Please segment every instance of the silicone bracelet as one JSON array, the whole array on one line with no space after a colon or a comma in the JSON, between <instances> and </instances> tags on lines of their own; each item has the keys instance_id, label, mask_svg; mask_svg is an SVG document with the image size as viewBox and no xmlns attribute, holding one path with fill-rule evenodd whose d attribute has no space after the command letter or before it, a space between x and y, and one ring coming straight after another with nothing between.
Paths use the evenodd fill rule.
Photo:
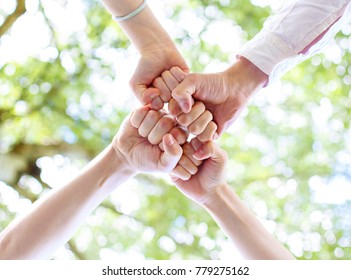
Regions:
<instances>
[{"instance_id":1,"label":"silicone bracelet","mask_svg":"<svg viewBox=\"0 0 351 280\"><path fill-rule=\"evenodd\" d=\"M136 9L130 13L124 16L115 16L112 18L116 21L124 21L129 19L135 16L139 13L146 7L147 3L147 2L148 1L144 0L142 4Z\"/></svg>"}]
</instances>

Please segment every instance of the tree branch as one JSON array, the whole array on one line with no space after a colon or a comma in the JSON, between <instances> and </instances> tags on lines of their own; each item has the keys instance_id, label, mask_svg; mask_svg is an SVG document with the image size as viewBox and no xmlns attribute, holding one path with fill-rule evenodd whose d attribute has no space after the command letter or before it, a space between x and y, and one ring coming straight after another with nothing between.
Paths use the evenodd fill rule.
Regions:
<instances>
[{"instance_id":1,"label":"tree branch","mask_svg":"<svg viewBox=\"0 0 351 280\"><path fill-rule=\"evenodd\" d=\"M16 8L13 13L8 16L0 27L0 38L9 30L18 18L26 12L25 4L25 0L17 0L17 4Z\"/></svg>"},{"instance_id":2,"label":"tree branch","mask_svg":"<svg viewBox=\"0 0 351 280\"><path fill-rule=\"evenodd\" d=\"M72 239L71 240L67 242L67 243L69 247L69 248L74 255L75 255L77 259L82 260L86 260L87 258L83 253L79 251L76 245Z\"/></svg>"},{"instance_id":3,"label":"tree branch","mask_svg":"<svg viewBox=\"0 0 351 280\"><path fill-rule=\"evenodd\" d=\"M39 2L39 10L42 14L47 25L51 33L51 41L52 43L56 48L59 53L60 54L62 50L59 45L56 33L52 23L45 13L45 9L41 0ZM56 59L56 60L60 60L60 55L58 55Z\"/></svg>"}]
</instances>

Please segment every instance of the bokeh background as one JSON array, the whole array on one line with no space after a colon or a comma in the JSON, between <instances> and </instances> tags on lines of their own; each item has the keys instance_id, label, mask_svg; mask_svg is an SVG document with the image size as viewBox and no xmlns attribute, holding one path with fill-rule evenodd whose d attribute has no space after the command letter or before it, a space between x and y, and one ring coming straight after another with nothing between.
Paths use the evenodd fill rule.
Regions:
<instances>
[{"instance_id":1,"label":"bokeh background","mask_svg":"<svg viewBox=\"0 0 351 280\"><path fill-rule=\"evenodd\" d=\"M139 105L127 85L138 59L138 53L102 6L98 0L7 0L0 3L0 232L15 218L30 209L32 203L53 188L60 187L110 142L126 114ZM323 53L301 64L278 81L256 94L236 122L219 142L230 155L228 180L236 191L267 228L299 259L351 259L351 253L351 90L351 25L347 24ZM67 244L53 254L53 259L239 259L240 255L205 211L178 192L164 174L145 174L138 176L120 188L96 209ZM149 4L161 22L174 39L193 72L211 72L224 70L235 61L235 56L242 46L260 30L266 18L285 3L281 0L229 0L211 1L189 0L150 0Z\"/></svg>"}]
</instances>

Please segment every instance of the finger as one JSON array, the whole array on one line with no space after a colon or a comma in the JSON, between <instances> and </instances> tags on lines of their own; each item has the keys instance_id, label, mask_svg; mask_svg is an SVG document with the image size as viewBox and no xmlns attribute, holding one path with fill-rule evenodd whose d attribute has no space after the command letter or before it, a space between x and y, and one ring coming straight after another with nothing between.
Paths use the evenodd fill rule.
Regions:
<instances>
[{"instance_id":1,"label":"finger","mask_svg":"<svg viewBox=\"0 0 351 280\"><path fill-rule=\"evenodd\" d=\"M160 97L156 97L156 98L152 100L152 102L148 105L151 109L156 110L160 110L164 107L164 103L162 101Z\"/></svg>"},{"instance_id":2,"label":"finger","mask_svg":"<svg viewBox=\"0 0 351 280\"><path fill-rule=\"evenodd\" d=\"M202 102L198 101L197 100L189 113L184 113L178 116L177 119L178 123L183 126L186 127L187 127L200 117L205 111L206 110L205 106Z\"/></svg>"},{"instance_id":3,"label":"finger","mask_svg":"<svg viewBox=\"0 0 351 280\"><path fill-rule=\"evenodd\" d=\"M178 165L180 165L182 167L188 172L193 175L197 173L198 169L196 165L195 165L191 159L189 159L183 152L183 154L181 158L178 163Z\"/></svg>"},{"instance_id":4,"label":"finger","mask_svg":"<svg viewBox=\"0 0 351 280\"><path fill-rule=\"evenodd\" d=\"M169 100L168 106L168 110L171 115L176 117L184 112L182 110L179 106L177 102L174 98L173 98Z\"/></svg>"},{"instance_id":5,"label":"finger","mask_svg":"<svg viewBox=\"0 0 351 280\"><path fill-rule=\"evenodd\" d=\"M191 177L191 173L190 173L183 168L182 166L178 165L172 170L171 175L171 177L173 181L177 181L179 179L186 181L190 179Z\"/></svg>"},{"instance_id":6,"label":"finger","mask_svg":"<svg viewBox=\"0 0 351 280\"><path fill-rule=\"evenodd\" d=\"M197 139L202 142L207 142L213 140L215 140L215 136L217 128L217 126L215 122L211 121L212 122L209 122L204 131L197 136Z\"/></svg>"},{"instance_id":7,"label":"finger","mask_svg":"<svg viewBox=\"0 0 351 280\"><path fill-rule=\"evenodd\" d=\"M158 77L154 80L153 85L154 87L159 89L160 91L160 97L163 102L168 102L171 98L171 91L167 86L165 82L162 77Z\"/></svg>"},{"instance_id":8,"label":"finger","mask_svg":"<svg viewBox=\"0 0 351 280\"><path fill-rule=\"evenodd\" d=\"M187 73L182 70L177 66L170 68L170 71L173 76L179 83L183 81L188 74L189 73Z\"/></svg>"},{"instance_id":9,"label":"finger","mask_svg":"<svg viewBox=\"0 0 351 280\"><path fill-rule=\"evenodd\" d=\"M166 134L163 138L163 145L165 150L162 154L159 163L159 167L161 171L169 171L173 170L175 166L176 166L182 155L182 149L178 143L175 140L172 135L168 134Z\"/></svg>"},{"instance_id":10,"label":"finger","mask_svg":"<svg viewBox=\"0 0 351 280\"><path fill-rule=\"evenodd\" d=\"M178 144L182 145L187 141L189 134L189 132L185 129L181 127L177 126L170 131L170 133L176 140Z\"/></svg>"},{"instance_id":11,"label":"finger","mask_svg":"<svg viewBox=\"0 0 351 280\"><path fill-rule=\"evenodd\" d=\"M176 124L176 123L175 119L171 116L167 115L164 115L156 124L152 129L148 135L148 139L150 143L154 145L159 144L162 140L163 136L169 132Z\"/></svg>"},{"instance_id":12,"label":"finger","mask_svg":"<svg viewBox=\"0 0 351 280\"><path fill-rule=\"evenodd\" d=\"M195 159L193 156L194 152L195 154L195 149L193 147L191 143L186 143L182 146L183 150L183 154L184 154L197 166L201 165L202 161L200 160Z\"/></svg>"},{"instance_id":13,"label":"finger","mask_svg":"<svg viewBox=\"0 0 351 280\"><path fill-rule=\"evenodd\" d=\"M187 130L178 126L173 128L172 128L170 132L168 133L171 134L173 136L179 145L182 145L187 141L189 134ZM161 142L159 145L160 150L163 151L164 151L163 143Z\"/></svg>"},{"instance_id":14,"label":"finger","mask_svg":"<svg viewBox=\"0 0 351 280\"><path fill-rule=\"evenodd\" d=\"M193 156L197 159L199 160L203 160L214 157L215 155L215 147L214 142L210 141L209 141L200 146L196 151Z\"/></svg>"},{"instance_id":15,"label":"finger","mask_svg":"<svg viewBox=\"0 0 351 280\"><path fill-rule=\"evenodd\" d=\"M140 107L142 108L137 109L132 113L131 118L130 120L133 127L138 128L146 116L147 114L150 110L147 106Z\"/></svg>"},{"instance_id":16,"label":"finger","mask_svg":"<svg viewBox=\"0 0 351 280\"><path fill-rule=\"evenodd\" d=\"M176 87L179 83L175 77L173 76L171 72L167 70L168 71L165 71L161 74L162 78L166 84L170 91L171 91L176 88Z\"/></svg>"},{"instance_id":17,"label":"finger","mask_svg":"<svg viewBox=\"0 0 351 280\"><path fill-rule=\"evenodd\" d=\"M143 137L147 137L148 135L159 120L164 114L164 113L160 111L150 110L145 117L140 125L138 129L139 135L141 135Z\"/></svg>"},{"instance_id":18,"label":"finger","mask_svg":"<svg viewBox=\"0 0 351 280\"><path fill-rule=\"evenodd\" d=\"M133 78L130 81L130 86L132 89L132 90L141 103L145 105L148 104L150 104L154 98L158 97L160 95L160 91L156 88L151 88L153 87L148 88L146 85L142 84L136 84Z\"/></svg>"},{"instance_id":19,"label":"finger","mask_svg":"<svg viewBox=\"0 0 351 280\"><path fill-rule=\"evenodd\" d=\"M213 117L211 113L207 110L202 114L202 115L191 124L188 128L189 132L195 135L198 135L203 132L208 124L212 121Z\"/></svg>"},{"instance_id":20,"label":"finger","mask_svg":"<svg viewBox=\"0 0 351 280\"><path fill-rule=\"evenodd\" d=\"M204 144L201 142L196 138L192 138L190 142L191 146L193 147L194 151L196 151Z\"/></svg>"},{"instance_id":21,"label":"finger","mask_svg":"<svg viewBox=\"0 0 351 280\"><path fill-rule=\"evenodd\" d=\"M192 105L192 96L196 91L199 86L200 82L200 76L197 74L189 74L172 92L172 96L178 103L183 112L186 113L190 112Z\"/></svg>"}]
</instances>

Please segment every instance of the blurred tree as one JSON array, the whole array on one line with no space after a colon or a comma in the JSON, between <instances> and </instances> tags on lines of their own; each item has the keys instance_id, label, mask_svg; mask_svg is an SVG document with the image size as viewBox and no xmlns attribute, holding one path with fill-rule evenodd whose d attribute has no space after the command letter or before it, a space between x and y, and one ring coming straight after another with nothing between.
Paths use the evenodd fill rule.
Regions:
<instances>
[{"instance_id":1,"label":"blurred tree","mask_svg":"<svg viewBox=\"0 0 351 280\"><path fill-rule=\"evenodd\" d=\"M267 88L255 96L247 110L220 142L231 156L228 179L245 202L266 225L269 230L300 259L351 259L351 204L346 196L350 188L351 163L350 126L351 113L350 88L351 81L350 26L347 26L324 55L319 55L297 67L287 75L282 82ZM81 167L108 144L129 110L128 101L111 102L104 88L115 89L114 81L122 78L116 69L126 67L119 62L128 60L132 49L127 39L98 1L81 0L75 23L82 21L80 27L67 32L61 31L65 21L54 16L61 10L68 13L76 8L70 1L33 0L25 13L24 0L13 1L13 11L0 7L0 52L15 33L15 28L22 18L38 18L46 31L47 41L38 53L27 57L24 61L13 59L0 60L0 231L4 229L20 212L50 189L56 186L55 178L65 171ZM96 210L62 251L55 253L54 258L92 259L129 256L151 259L216 259L225 257L228 252L225 237L205 211L184 197L163 177L155 175L141 175L113 195ZM208 1L193 0L189 1L163 1L171 33L194 72L210 71L211 67L224 69L235 58L235 53L224 51L222 43L211 38L213 25L225 23L234 32L232 40L246 41L257 33L277 1L265 1L266 6L256 6L257 1ZM217 30L221 34L218 39L232 37ZM195 23L189 27L189 14Z\"/></svg>"}]
</instances>

